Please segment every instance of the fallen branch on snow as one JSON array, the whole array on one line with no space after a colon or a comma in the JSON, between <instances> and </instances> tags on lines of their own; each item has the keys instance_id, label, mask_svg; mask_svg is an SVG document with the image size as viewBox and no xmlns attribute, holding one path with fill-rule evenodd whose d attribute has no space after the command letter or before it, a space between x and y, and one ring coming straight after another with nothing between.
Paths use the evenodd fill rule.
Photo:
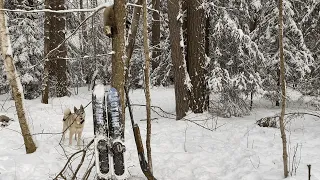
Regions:
<instances>
[{"instance_id":1,"label":"fallen branch on snow","mask_svg":"<svg viewBox=\"0 0 320 180\"><path fill-rule=\"evenodd\" d=\"M73 174L72 180L76 179L76 176L78 172L84 161L85 156L87 151L92 144L93 144L94 140L91 140L84 148L76 152L69 157L65 165L62 169L54 179L54 180L58 180L59 176L60 177L66 180L67 179L63 174L67 167L70 162L74 156L80 153L83 153L81 161L78 166L76 170ZM90 172L91 170L93 168L90 168Z\"/></svg>"},{"instance_id":2,"label":"fallen branch on snow","mask_svg":"<svg viewBox=\"0 0 320 180\"><path fill-rule=\"evenodd\" d=\"M256 121L256 124L261 127L269 127L278 128L277 122L280 117L280 115L276 115L274 116L264 117ZM286 113L285 116L300 116L307 115L314 116L318 118L320 118L320 115L315 114L311 113L303 112L297 112L293 113Z\"/></svg>"}]
</instances>

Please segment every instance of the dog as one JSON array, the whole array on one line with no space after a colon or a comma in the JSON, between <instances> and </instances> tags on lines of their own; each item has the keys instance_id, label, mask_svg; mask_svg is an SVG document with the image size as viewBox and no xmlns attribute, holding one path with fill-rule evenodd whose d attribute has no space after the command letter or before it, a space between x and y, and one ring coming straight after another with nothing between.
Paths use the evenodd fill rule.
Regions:
<instances>
[{"instance_id":1,"label":"dog","mask_svg":"<svg viewBox=\"0 0 320 180\"><path fill-rule=\"evenodd\" d=\"M63 133L62 137L64 141L65 137L65 134L68 129L69 131L69 145L72 145L72 138L74 134L77 141L77 145L79 146L80 144L82 133L84 127L85 117L85 113L84 108L81 104L80 109L76 109L78 108L74 107L74 113L71 113L71 110L68 108L67 107L64 111L63 124Z\"/></svg>"}]
</instances>

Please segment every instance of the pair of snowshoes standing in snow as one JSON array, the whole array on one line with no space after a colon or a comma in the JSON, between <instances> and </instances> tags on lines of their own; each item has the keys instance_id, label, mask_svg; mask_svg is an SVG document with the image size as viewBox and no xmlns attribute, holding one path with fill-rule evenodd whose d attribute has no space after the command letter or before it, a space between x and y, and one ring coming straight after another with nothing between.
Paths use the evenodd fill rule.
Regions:
<instances>
[{"instance_id":1,"label":"pair of snowshoes standing in snow","mask_svg":"<svg viewBox=\"0 0 320 180\"><path fill-rule=\"evenodd\" d=\"M103 85L99 84L95 86L92 97L93 118L94 124L94 131L95 137L94 141L95 145L95 153L96 159L97 175L98 179L104 180L114 179L119 180L126 179L127 175L127 168L125 164L125 156L124 133L124 128L122 122L121 109L120 100L118 92L115 88L110 88L108 92Z\"/></svg>"}]
</instances>

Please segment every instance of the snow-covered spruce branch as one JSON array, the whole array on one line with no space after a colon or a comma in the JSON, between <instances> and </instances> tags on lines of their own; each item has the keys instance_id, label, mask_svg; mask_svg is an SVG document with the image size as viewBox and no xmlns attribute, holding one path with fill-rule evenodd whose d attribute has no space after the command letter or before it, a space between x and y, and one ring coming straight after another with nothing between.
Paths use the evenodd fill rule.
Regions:
<instances>
[{"instance_id":1,"label":"snow-covered spruce branch","mask_svg":"<svg viewBox=\"0 0 320 180\"><path fill-rule=\"evenodd\" d=\"M107 54L98 54L94 56L86 56L88 55L85 56L73 58L67 58L69 57L63 58L52 58L52 60L61 60L59 59L68 60L75 60L84 59L96 57L101 57L110 56L113 54L109 53Z\"/></svg>"},{"instance_id":2,"label":"snow-covered spruce branch","mask_svg":"<svg viewBox=\"0 0 320 180\"><path fill-rule=\"evenodd\" d=\"M44 58L42 59L36 64L26 69L26 72L30 72L29 71L34 69L37 65L38 66L45 61L48 60L49 55L50 55L54 54L52 53L58 50L63 44L73 36L76 34L76 33L85 22L92 17L99 11L105 8L106 7L105 5L102 5L95 8L94 7L95 11L93 12L77 26L73 32L68 36L56 47L48 52ZM19 77L22 75L17 76ZM46 78L45 76L44 78Z\"/></svg>"},{"instance_id":3,"label":"snow-covered spruce branch","mask_svg":"<svg viewBox=\"0 0 320 180\"><path fill-rule=\"evenodd\" d=\"M144 6L141 5L129 3L127 3L127 6L139 7L141 8ZM156 12L159 14L160 14L159 11L154 9L150 8L147 7L148 10Z\"/></svg>"},{"instance_id":4,"label":"snow-covered spruce branch","mask_svg":"<svg viewBox=\"0 0 320 180\"><path fill-rule=\"evenodd\" d=\"M14 9L16 10L8 9L0 9L0 11L25 13L39 13L43 12L56 13L65 13L82 12L94 12L99 11L99 10L109 6L111 6L107 4L109 3L104 3L94 8L80 9L76 9L60 10L42 9L30 10ZM129 3L127 3L127 6L139 7L142 8L142 6L140 5ZM159 11L151 8L147 8L148 10L153 11L159 13Z\"/></svg>"},{"instance_id":5,"label":"snow-covered spruce branch","mask_svg":"<svg viewBox=\"0 0 320 180\"><path fill-rule=\"evenodd\" d=\"M231 7L227 7L219 6L212 2L211 2L209 3L208 4L208 5L218 9L229 10L239 10L237 8Z\"/></svg>"},{"instance_id":6,"label":"snow-covered spruce branch","mask_svg":"<svg viewBox=\"0 0 320 180\"><path fill-rule=\"evenodd\" d=\"M66 179L66 177L64 177L63 173L66 169L68 165L74 156L80 153L84 153L83 154L81 161L78 166L76 171L73 176L72 179L75 179L76 175L78 171L82 165L85 156L87 151L92 144L93 144L94 140L92 139L84 148L76 152L69 157L65 165L62 169L54 179L55 180L56 180L60 177L59 176L63 178L64 179Z\"/></svg>"},{"instance_id":7,"label":"snow-covered spruce branch","mask_svg":"<svg viewBox=\"0 0 320 180\"><path fill-rule=\"evenodd\" d=\"M84 9L76 9L60 10L43 9L33 10L27 10L17 9L13 10L9 9L0 9L0 11L14 12L29 13L38 13L42 12L59 13L64 13L81 12L96 12L109 6L107 3L102 4L94 8Z\"/></svg>"}]
</instances>

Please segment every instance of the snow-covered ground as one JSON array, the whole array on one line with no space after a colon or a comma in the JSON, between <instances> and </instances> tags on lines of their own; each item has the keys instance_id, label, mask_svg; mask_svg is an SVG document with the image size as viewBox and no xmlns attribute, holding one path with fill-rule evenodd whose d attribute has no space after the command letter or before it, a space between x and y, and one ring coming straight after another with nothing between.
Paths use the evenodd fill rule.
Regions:
<instances>
[{"instance_id":1,"label":"snow-covered ground","mask_svg":"<svg viewBox=\"0 0 320 180\"><path fill-rule=\"evenodd\" d=\"M189 121L176 121L169 116L165 118L153 113L152 117L156 118L152 125L152 148L154 175L159 180L283 180L282 146L279 129L269 128L261 128L253 123L260 118L277 114L281 111L273 106L268 101L258 98L255 102L255 107L250 116L228 118L228 119L213 117L206 113L202 114L190 114L186 117ZM40 180L53 179L60 172L69 156L78 150L74 139L73 146L69 146L66 139L63 147L58 144L61 138L63 109L67 107L86 105L91 101L91 94L84 88L80 88L80 94L75 96L51 99L48 105L41 104L39 99L25 101L27 114L38 148L35 153L26 155L13 101L6 100L8 95L0 95L0 115L6 115L15 119L9 126L4 128L0 127L0 180ZM320 180L320 119L313 116L303 116L291 120L287 125L288 147L290 151L291 165L294 147L298 145L296 159L299 166L294 176L287 178L291 180L298 180L307 179L307 164L311 164L311 180ZM127 162L130 180L139 180L146 179L140 169L130 121L127 117L125 134L127 149ZM152 105L157 106L170 113L175 113L174 89L170 88L155 88L151 90ZM306 104L299 93L291 91L290 96L291 101L288 105L287 112L311 112L312 108ZM86 120L82 143L87 144L93 137L92 109L90 104L86 109ZM146 125L145 107L134 106L134 119L139 123L143 139L145 143ZM133 104L145 104L143 90L135 90L130 93ZM90 150L78 175L80 180L92 160L92 152ZM71 170L75 170L81 158L80 153L69 168L67 173L71 174ZM209 128L220 126L217 130L210 131L190 122L193 121ZM94 170L89 178L94 180ZM311 113L318 113L316 110Z\"/></svg>"}]
</instances>

